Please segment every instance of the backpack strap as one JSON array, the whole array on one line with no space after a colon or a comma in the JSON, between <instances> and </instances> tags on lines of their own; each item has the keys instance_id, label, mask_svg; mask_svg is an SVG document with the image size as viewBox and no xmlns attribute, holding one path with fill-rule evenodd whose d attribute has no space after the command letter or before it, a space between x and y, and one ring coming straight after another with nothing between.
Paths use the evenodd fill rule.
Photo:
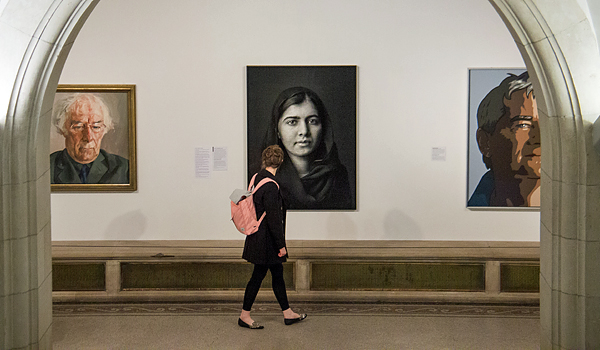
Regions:
<instances>
[{"instance_id":1,"label":"backpack strap","mask_svg":"<svg viewBox=\"0 0 600 350\"><path fill-rule=\"evenodd\" d=\"M260 181L254 189L253 194L257 190L263 185L269 182L272 182L276 184L279 189L279 186L277 182L272 179L268 178L264 178L264 179Z\"/></svg>"},{"instance_id":2,"label":"backpack strap","mask_svg":"<svg viewBox=\"0 0 600 350\"><path fill-rule=\"evenodd\" d=\"M252 192L253 194L263 185L269 182L272 182L276 184L279 189L279 186L277 182L272 179L268 178L264 178L259 182ZM266 215L266 211L265 210L258 221L258 225L260 225Z\"/></svg>"},{"instance_id":3,"label":"backpack strap","mask_svg":"<svg viewBox=\"0 0 600 350\"><path fill-rule=\"evenodd\" d=\"M249 185L248 191L253 193L251 194L253 194L261 187L265 184L269 182L272 182L276 184L279 190L279 186L277 182L272 179L267 177L263 179L254 187L253 186L257 174L255 174L252 178ZM266 211L264 211L260 218L257 220L259 227L266 215Z\"/></svg>"},{"instance_id":4,"label":"backpack strap","mask_svg":"<svg viewBox=\"0 0 600 350\"><path fill-rule=\"evenodd\" d=\"M263 185L269 182L272 182L276 184L279 189L279 186L277 182L272 179L267 177L263 179L254 187L253 186L257 174L255 174L252 178L249 185L248 190L250 192L254 193Z\"/></svg>"},{"instance_id":5,"label":"backpack strap","mask_svg":"<svg viewBox=\"0 0 600 350\"><path fill-rule=\"evenodd\" d=\"M257 172L256 174L254 174L248 186L248 191L251 192L252 192L252 191L254 184L255 179L258 174Z\"/></svg>"}]
</instances>

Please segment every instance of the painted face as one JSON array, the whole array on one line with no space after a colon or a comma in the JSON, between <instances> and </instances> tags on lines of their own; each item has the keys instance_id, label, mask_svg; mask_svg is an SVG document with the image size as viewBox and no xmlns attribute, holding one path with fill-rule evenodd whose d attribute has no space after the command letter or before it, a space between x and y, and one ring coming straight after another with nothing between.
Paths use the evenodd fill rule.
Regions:
<instances>
[{"instance_id":1,"label":"painted face","mask_svg":"<svg viewBox=\"0 0 600 350\"><path fill-rule=\"evenodd\" d=\"M105 134L105 130L104 117L96 112L88 102L83 104L74 105L71 110L71 117L65 123L66 132L65 137L65 146L70 156L76 161L82 164L87 164L95 160L99 153L102 139Z\"/></svg>"},{"instance_id":2,"label":"painted face","mask_svg":"<svg viewBox=\"0 0 600 350\"><path fill-rule=\"evenodd\" d=\"M531 93L528 97L525 89L513 93L510 100L504 99L504 104L509 110L498 122L494 131L490 138L490 156L495 176L499 178L520 178L539 179L541 168L541 151L539 121L536 102Z\"/></svg>"},{"instance_id":3,"label":"painted face","mask_svg":"<svg viewBox=\"0 0 600 350\"><path fill-rule=\"evenodd\" d=\"M304 102L288 107L283 113L278 123L278 128L279 136L285 148L290 156L305 157L315 151L322 141L322 124L316 108L310 100L305 100Z\"/></svg>"}]
</instances>

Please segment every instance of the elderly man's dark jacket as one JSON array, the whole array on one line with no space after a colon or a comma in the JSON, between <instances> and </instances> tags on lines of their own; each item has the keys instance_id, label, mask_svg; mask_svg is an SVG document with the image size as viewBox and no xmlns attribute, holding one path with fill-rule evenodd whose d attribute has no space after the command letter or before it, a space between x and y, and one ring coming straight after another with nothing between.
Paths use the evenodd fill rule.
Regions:
<instances>
[{"instance_id":1,"label":"elderly man's dark jacket","mask_svg":"<svg viewBox=\"0 0 600 350\"><path fill-rule=\"evenodd\" d=\"M272 182L267 182L255 192L253 196L257 217L258 219L266 210L266 214L257 232L246 237L242 258L254 264L266 265L270 265L282 263L286 261L287 255L279 258L278 253L281 248L286 247L285 236L285 222L286 212L283 201L278 186ZM275 177L268 171L264 169L257 174L255 181L255 185L267 176L275 181Z\"/></svg>"},{"instance_id":2,"label":"elderly man's dark jacket","mask_svg":"<svg viewBox=\"0 0 600 350\"><path fill-rule=\"evenodd\" d=\"M127 159L107 152L101 149L99 155L92 163L87 179L87 184L129 184L129 164ZM66 149L55 152L50 155L51 184L82 184L79 174L81 166L70 157Z\"/></svg>"}]
</instances>

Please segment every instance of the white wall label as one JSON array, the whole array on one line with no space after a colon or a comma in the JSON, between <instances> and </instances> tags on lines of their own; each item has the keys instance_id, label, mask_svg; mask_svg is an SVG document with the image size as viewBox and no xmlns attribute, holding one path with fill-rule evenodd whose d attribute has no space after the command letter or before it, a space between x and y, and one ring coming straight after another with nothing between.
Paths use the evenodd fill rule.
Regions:
<instances>
[{"instance_id":1,"label":"white wall label","mask_svg":"<svg viewBox=\"0 0 600 350\"><path fill-rule=\"evenodd\" d=\"M432 150L432 160L435 161L446 161L446 147L433 147Z\"/></svg>"},{"instance_id":2,"label":"white wall label","mask_svg":"<svg viewBox=\"0 0 600 350\"><path fill-rule=\"evenodd\" d=\"M210 178L210 168L211 148L207 147L199 147L195 149L195 174L196 178Z\"/></svg>"},{"instance_id":3,"label":"white wall label","mask_svg":"<svg viewBox=\"0 0 600 350\"><path fill-rule=\"evenodd\" d=\"M212 147L213 163L213 170L216 171L228 171L227 148L225 147Z\"/></svg>"}]
</instances>

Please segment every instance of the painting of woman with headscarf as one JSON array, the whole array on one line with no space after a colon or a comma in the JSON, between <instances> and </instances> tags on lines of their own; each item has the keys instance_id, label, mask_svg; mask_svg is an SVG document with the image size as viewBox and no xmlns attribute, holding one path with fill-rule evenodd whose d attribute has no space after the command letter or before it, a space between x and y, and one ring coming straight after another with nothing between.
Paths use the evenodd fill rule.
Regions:
<instances>
[{"instance_id":1,"label":"painting of woman with headscarf","mask_svg":"<svg viewBox=\"0 0 600 350\"><path fill-rule=\"evenodd\" d=\"M255 173L260 165L255 160L261 149L277 143L284 151L284 160L276 175L287 209L310 210L356 210L355 190L356 118L356 67L341 66L343 67L248 67L248 173L249 177ZM262 90L260 108L255 98ZM264 105L269 99L264 95L271 96L271 101L267 110ZM256 79L259 75L262 87L258 88ZM343 106L334 107L336 101ZM273 77L270 83L265 77ZM338 89L342 83L345 89ZM279 91L274 90L274 85L278 87ZM265 69L271 74L264 74Z\"/></svg>"}]
</instances>

